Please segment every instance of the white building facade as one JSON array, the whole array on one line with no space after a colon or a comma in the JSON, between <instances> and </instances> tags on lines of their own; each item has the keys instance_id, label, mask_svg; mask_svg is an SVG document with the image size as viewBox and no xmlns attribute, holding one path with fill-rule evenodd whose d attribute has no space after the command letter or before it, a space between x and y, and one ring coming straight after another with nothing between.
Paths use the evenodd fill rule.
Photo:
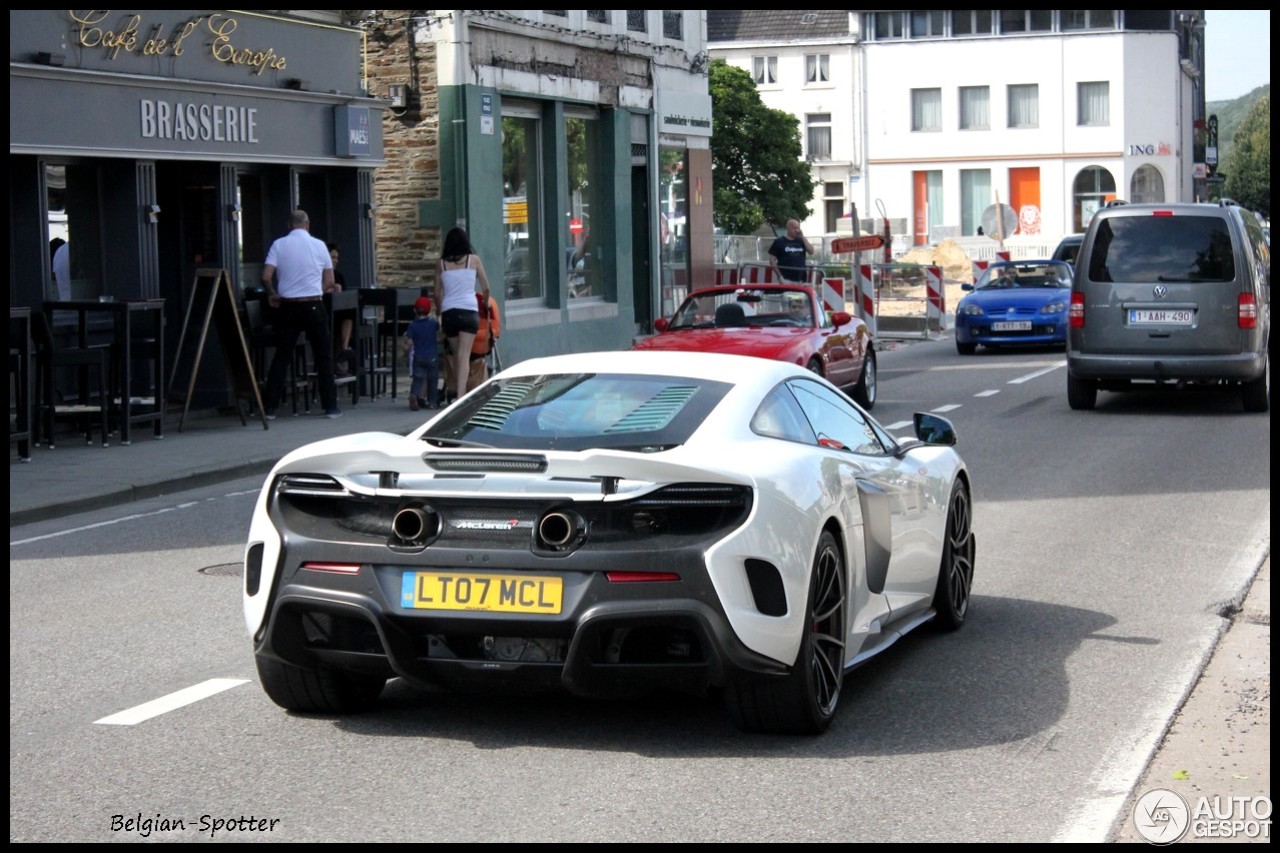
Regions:
<instances>
[{"instance_id":1,"label":"white building facade","mask_svg":"<svg viewBox=\"0 0 1280 853\"><path fill-rule=\"evenodd\" d=\"M815 185L810 216L801 223L806 235L832 235L850 230L850 203L861 195L860 184L864 169L862 123L860 119L863 93L861 57L857 43L858 14L833 10L801 11L710 11L708 21L708 48L712 55L752 74L764 105L791 113L798 117L803 155L810 164Z\"/></svg>"},{"instance_id":2,"label":"white building facade","mask_svg":"<svg viewBox=\"0 0 1280 853\"><path fill-rule=\"evenodd\" d=\"M849 201L856 203L864 228L883 215L902 229L910 245L978 235L1053 244L1064 234L1082 231L1094 210L1111 200L1173 202L1194 200L1203 190L1203 69L1203 11L1164 10L897 10L852 13L842 59L830 93L812 91L801 58L817 48L800 40L773 47L779 53L777 82L758 82L764 103L791 111L803 121L832 101L832 117L842 116L829 164L815 159L815 177L848 158ZM744 54L763 50L765 45L738 43L729 49L711 39L712 52L746 68ZM995 204L1012 206L1014 220L996 235L982 216ZM831 233L821 198L815 197L812 233ZM716 13L711 13L709 33L717 32Z\"/></svg>"}]
</instances>

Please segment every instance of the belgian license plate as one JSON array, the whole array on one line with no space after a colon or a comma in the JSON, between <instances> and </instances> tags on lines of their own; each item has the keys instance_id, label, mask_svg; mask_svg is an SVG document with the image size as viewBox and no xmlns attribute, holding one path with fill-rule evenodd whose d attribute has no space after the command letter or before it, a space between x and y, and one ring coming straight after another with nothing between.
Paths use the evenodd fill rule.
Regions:
<instances>
[{"instance_id":1,"label":"belgian license plate","mask_svg":"<svg viewBox=\"0 0 1280 853\"><path fill-rule=\"evenodd\" d=\"M992 322L992 331L1030 331L1033 324L1029 321L1005 321L1003 322Z\"/></svg>"},{"instance_id":2,"label":"belgian license plate","mask_svg":"<svg viewBox=\"0 0 1280 853\"><path fill-rule=\"evenodd\" d=\"M563 592L563 579L555 576L456 572L443 571L415 572L409 571L402 576L402 607L416 609L537 614L559 614L562 608Z\"/></svg>"},{"instance_id":3,"label":"belgian license plate","mask_svg":"<svg viewBox=\"0 0 1280 853\"><path fill-rule=\"evenodd\" d=\"M1190 309L1160 310L1141 309L1129 309L1129 324L1191 326L1194 320L1195 311Z\"/></svg>"}]
</instances>

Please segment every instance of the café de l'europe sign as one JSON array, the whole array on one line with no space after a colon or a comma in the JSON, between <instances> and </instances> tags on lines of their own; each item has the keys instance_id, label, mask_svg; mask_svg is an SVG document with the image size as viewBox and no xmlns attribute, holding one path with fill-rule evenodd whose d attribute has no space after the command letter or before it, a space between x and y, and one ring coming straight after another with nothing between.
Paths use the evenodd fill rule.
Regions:
<instances>
[{"instance_id":1,"label":"caf\u00e9 de l'europe sign","mask_svg":"<svg viewBox=\"0 0 1280 853\"><path fill-rule=\"evenodd\" d=\"M272 46L251 43L236 32L242 28L237 17L218 13L194 16L177 22L147 21L141 13L129 13L113 18L111 10L73 10L69 12L75 26L74 33L79 47L101 51L113 63L123 54L144 57L183 57L193 45L197 54L206 50L214 61L234 66L242 66L260 77L266 70L281 71L286 69L287 59Z\"/></svg>"}]
</instances>

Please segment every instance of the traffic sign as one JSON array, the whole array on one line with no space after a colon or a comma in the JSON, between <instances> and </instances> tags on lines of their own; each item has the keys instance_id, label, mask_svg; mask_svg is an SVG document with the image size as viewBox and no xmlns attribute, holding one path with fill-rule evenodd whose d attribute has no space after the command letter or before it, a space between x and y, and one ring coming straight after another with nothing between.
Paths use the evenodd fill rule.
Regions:
<instances>
[{"instance_id":1,"label":"traffic sign","mask_svg":"<svg viewBox=\"0 0 1280 853\"><path fill-rule=\"evenodd\" d=\"M880 235L867 235L863 236L833 239L830 251L834 254L843 254L877 249L884 246L884 238Z\"/></svg>"},{"instance_id":2,"label":"traffic sign","mask_svg":"<svg viewBox=\"0 0 1280 853\"><path fill-rule=\"evenodd\" d=\"M1000 241L1011 235L1017 230L1019 223L1017 214L1013 207L1007 204L992 204L982 212L980 219L985 236Z\"/></svg>"},{"instance_id":3,"label":"traffic sign","mask_svg":"<svg viewBox=\"0 0 1280 853\"><path fill-rule=\"evenodd\" d=\"M1219 143L1218 132L1218 116L1215 114L1208 117L1208 131L1206 143L1206 152L1205 161L1211 173L1215 171L1218 164L1218 147Z\"/></svg>"}]
</instances>

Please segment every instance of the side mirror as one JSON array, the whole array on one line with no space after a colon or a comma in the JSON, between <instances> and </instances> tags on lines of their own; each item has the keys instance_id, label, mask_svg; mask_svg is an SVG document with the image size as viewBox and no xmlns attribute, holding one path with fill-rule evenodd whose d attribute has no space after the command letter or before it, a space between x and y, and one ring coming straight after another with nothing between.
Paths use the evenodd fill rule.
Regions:
<instances>
[{"instance_id":1,"label":"side mirror","mask_svg":"<svg viewBox=\"0 0 1280 853\"><path fill-rule=\"evenodd\" d=\"M913 415L914 430L918 439L926 444L952 446L956 444L957 437L953 424L946 418L926 413L918 412Z\"/></svg>"},{"instance_id":2,"label":"side mirror","mask_svg":"<svg viewBox=\"0 0 1280 853\"><path fill-rule=\"evenodd\" d=\"M972 292L974 289L974 284L970 283L961 283L961 290L967 292Z\"/></svg>"},{"instance_id":3,"label":"side mirror","mask_svg":"<svg viewBox=\"0 0 1280 853\"><path fill-rule=\"evenodd\" d=\"M665 318L660 318L654 321L654 327L657 332L665 332L669 327L669 321Z\"/></svg>"},{"instance_id":4,"label":"side mirror","mask_svg":"<svg viewBox=\"0 0 1280 853\"><path fill-rule=\"evenodd\" d=\"M852 322L852 315L845 311L836 311L831 314L831 320L834 328L839 328Z\"/></svg>"}]
</instances>

